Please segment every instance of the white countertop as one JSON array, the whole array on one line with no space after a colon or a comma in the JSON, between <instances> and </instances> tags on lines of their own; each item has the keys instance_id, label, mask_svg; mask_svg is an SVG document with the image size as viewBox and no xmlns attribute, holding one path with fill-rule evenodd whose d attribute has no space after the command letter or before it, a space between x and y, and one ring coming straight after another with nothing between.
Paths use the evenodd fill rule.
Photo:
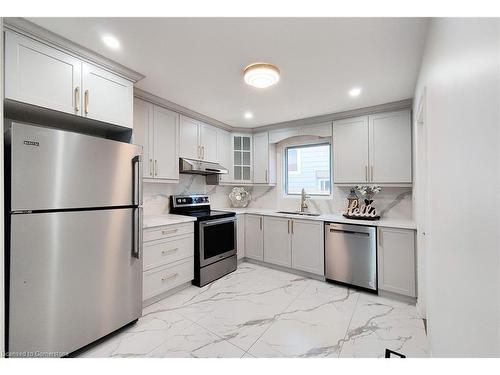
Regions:
<instances>
[{"instance_id":1,"label":"white countertop","mask_svg":"<svg viewBox=\"0 0 500 375\"><path fill-rule=\"evenodd\" d=\"M143 229L160 226L177 224L191 222L197 221L195 217L181 215L169 214L165 214L161 215L145 215L143 219Z\"/></svg>"},{"instance_id":2,"label":"white countertop","mask_svg":"<svg viewBox=\"0 0 500 375\"><path fill-rule=\"evenodd\" d=\"M217 210L234 212L237 214L254 214L268 216L284 217L327 222L333 222L351 224L375 226L395 228L406 229L417 229L414 220L391 218L382 218L379 220L369 221L371 220L362 220L348 219L343 217L341 213L327 214L322 214L319 216L315 216L299 215L278 213L277 210L257 208L213 208Z\"/></svg>"}]
</instances>

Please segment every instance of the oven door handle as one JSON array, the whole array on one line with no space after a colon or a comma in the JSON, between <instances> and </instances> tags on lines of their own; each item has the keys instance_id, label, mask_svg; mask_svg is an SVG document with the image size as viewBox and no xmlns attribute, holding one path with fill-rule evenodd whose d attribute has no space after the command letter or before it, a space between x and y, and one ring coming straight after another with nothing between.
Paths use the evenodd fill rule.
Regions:
<instances>
[{"instance_id":1,"label":"oven door handle","mask_svg":"<svg viewBox=\"0 0 500 375\"><path fill-rule=\"evenodd\" d=\"M213 220L209 220L200 222L200 226L206 227L220 224L234 222L236 221L236 217L228 217L230 218L225 218Z\"/></svg>"}]
</instances>

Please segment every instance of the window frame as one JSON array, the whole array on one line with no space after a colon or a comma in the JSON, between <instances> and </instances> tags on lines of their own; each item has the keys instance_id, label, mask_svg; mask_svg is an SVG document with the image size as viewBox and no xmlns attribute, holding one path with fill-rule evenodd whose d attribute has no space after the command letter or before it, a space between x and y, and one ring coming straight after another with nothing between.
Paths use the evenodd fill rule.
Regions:
<instances>
[{"instance_id":1,"label":"window frame","mask_svg":"<svg viewBox=\"0 0 500 375\"><path fill-rule=\"evenodd\" d=\"M332 158L333 152L333 146L331 141L322 139L324 140L313 142L301 142L285 145L284 144L283 151L284 156L283 159L283 167L282 171L283 185L284 197L296 197L302 195L299 193L289 193L288 188L288 150L292 149L322 146L329 145L329 170L330 192L327 194L321 194L306 192L309 196L317 198L331 198L333 191L333 175L332 170L333 162ZM297 165L299 162L297 159Z\"/></svg>"}]
</instances>

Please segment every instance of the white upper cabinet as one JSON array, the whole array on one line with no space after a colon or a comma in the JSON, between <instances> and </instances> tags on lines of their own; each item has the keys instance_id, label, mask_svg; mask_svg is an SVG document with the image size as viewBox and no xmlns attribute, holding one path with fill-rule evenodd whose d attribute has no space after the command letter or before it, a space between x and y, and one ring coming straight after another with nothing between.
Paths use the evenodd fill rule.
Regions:
<instances>
[{"instance_id":1,"label":"white upper cabinet","mask_svg":"<svg viewBox=\"0 0 500 375\"><path fill-rule=\"evenodd\" d=\"M154 178L154 170L153 165L154 161L153 144L153 112L154 104L135 98L134 101L134 110L133 114L134 118L133 137L132 143L143 146L143 178Z\"/></svg>"},{"instance_id":2,"label":"white upper cabinet","mask_svg":"<svg viewBox=\"0 0 500 375\"><path fill-rule=\"evenodd\" d=\"M105 69L83 62L70 54L48 45L10 31L5 31L5 98L14 100L117 125L128 128L133 128L133 83Z\"/></svg>"},{"instance_id":3,"label":"white upper cabinet","mask_svg":"<svg viewBox=\"0 0 500 375\"><path fill-rule=\"evenodd\" d=\"M90 64L82 63L82 70L83 116L100 121L119 125L129 128L133 128L133 83L106 70Z\"/></svg>"},{"instance_id":4,"label":"white upper cabinet","mask_svg":"<svg viewBox=\"0 0 500 375\"><path fill-rule=\"evenodd\" d=\"M288 138L299 136L307 136L328 137L332 136L332 122L321 123L308 125L304 125L299 127L287 128L273 130L269 131L269 143L273 144L278 143Z\"/></svg>"},{"instance_id":5,"label":"white upper cabinet","mask_svg":"<svg viewBox=\"0 0 500 375\"><path fill-rule=\"evenodd\" d=\"M29 38L11 32L5 31L5 98L10 99L56 110L67 113L80 115L81 110L81 61L65 53Z\"/></svg>"},{"instance_id":6,"label":"white upper cabinet","mask_svg":"<svg viewBox=\"0 0 500 375\"><path fill-rule=\"evenodd\" d=\"M217 162L217 128L185 116L181 116L180 125L180 156L185 158L192 159L203 160L211 162Z\"/></svg>"},{"instance_id":7,"label":"white upper cabinet","mask_svg":"<svg viewBox=\"0 0 500 375\"><path fill-rule=\"evenodd\" d=\"M179 127L179 115L176 113L161 107L154 105L154 112L154 170L155 178L160 179L174 180L179 179L179 161L178 141Z\"/></svg>"},{"instance_id":8,"label":"white upper cabinet","mask_svg":"<svg viewBox=\"0 0 500 375\"><path fill-rule=\"evenodd\" d=\"M269 142L272 143L278 143L288 138L299 136L299 128L287 128L283 129L271 130L269 133Z\"/></svg>"},{"instance_id":9,"label":"white upper cabinet","mask_svg":"<svg viewBox=\"0 0 500 375\"><path fill-rule=\"evenodd\" d=\"M269 134L268 132L253 134L253 183L272 184L276 184L276 156L275 145L269 143Z\"/></svg>"},{"instance_id":10,"label":"white upper cabinet","mask_svg":"<svg viewBox=\"0 0 500 375\"><path fill-rule=\"evenodd\" d=\"M325 122L327 123L322 123L311 125L304 126L299 128L299 135L310 136L327 137L331 137L332 135L332 123L330 122Z\"/></svg>"},{"instance_id":11,"label":"white upper cabinet","mask_svg":"<svg viewBox=\"0 0 500 375\"><path fill-rule=\"evenodd\" d=\"M220 182L228 182L232 180L232 170L231 145L232 138L230 133L226 131L221 129L217 129L217 161L224 167L228 170L229 174L224 174L220 176Z\"/></svg>"},{"instance_id":12,"label":"white upper cabinet","mask_svg":"<svg viewBox=\"0 0 500 375\"><path fill-rule=\"evenodd\" d=\"M150 180L155 180L161 182L177 182L179 178L179 147L178 143L179 135L179 114L148 102L135 98L134 101L134 117L133 144L143 145L143 177Z\"/></svg>"},{"instance_id":13,"label":"white upper cabinet","mask_svg":"<svg viewBox=\"0 0 500 375\"><path fill-rule=\"evenodd\" d=\"M217 162L217 128L200 122L199 129L199 142L201 154L201 159L211 162Z\"/></svg>"},{"instance_id":14,"label":"white upper cabinet","mask_svg":"<svg viewBox=\"0 0 500 375\"><path fill-rule=\"evenodd\" d=\"M238 182L252 182L252 158L252 135L246 134L233 134L232 136L233 168L233 181Z\"/></svg>"},{"instance_id":15,"label":"white upper cabinet","mask_svg":"<svg viewBox=\"0 0 500 375\"><path fill-rule=\"evenodd\" d=\"M369 181L368 174L369 158L368 147L368 119L365 115L364 117L353 118L334 122L333 127L333 153L334 165L333 169L334 175L334 183L356 183Z\"/></svg>"},{"instance_id":16,"label":"white upper cabinet","mask_svg":"<svg viewBox=\"0 0 500 375\"><path fill-rule=\"evenodd\" d=\"M412 184L412 146L410 110L384 113L333 122L334 164L334 183L342 184L357 183L399 184L404 185Z\"/></svg>"},{"instance_id":17,"label":"white upper cabinet","mask_svg":"<svg viewBox=\"0 0 500 375\"><path fill-rule=\"evenodd\" d=\"M398 112L385 113L369 116L370 152L370 181L376 183L412 183L411 155L412 145L410 111L400 111Z\"/></svg>"},{"instance_id":18,"label":"white upper cabinet","mask_svg":"<svg viewBox=\"0 0 500 375\"><path fill-rule=\"evenodd\" d=\"M198 141L199 125L197 121L187 117L180 115L180 156L185 158L192 159L201 159L201 154L199 145Z\"/></svg>"}]
</instances>

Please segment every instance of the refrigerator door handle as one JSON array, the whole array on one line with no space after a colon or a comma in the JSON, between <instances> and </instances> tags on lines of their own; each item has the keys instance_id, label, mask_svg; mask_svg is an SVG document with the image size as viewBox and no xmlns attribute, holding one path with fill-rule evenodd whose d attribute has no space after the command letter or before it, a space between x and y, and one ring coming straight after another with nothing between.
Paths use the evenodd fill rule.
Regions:
<instances>
[{"instance_id":1,"label":"refrigerator door handle","mask_svg":"<svg viewBox=\"0 0 500 375\"><path fill-rule=\"evenodd\" d=\"M134 225L133 232L133 249L132 256L138 259L140 259L142 255L143 239L143 207L138 207L134 209L134 217L133 221Z\"/></svg>"},{"instance_id":2,"label":"refrigerator door handle","mask_svg":"<svg viewBox=\"0 0 500 375\"><path fill-rule=\"evenodd\" d=\"M142 176L143 170L142 155L136 155L132 160L133 168L134 184L133 189L134 187L134 199L133 204L136 205L141 206L143 202L142 193Z\"/></svg>"}]
</instances>

